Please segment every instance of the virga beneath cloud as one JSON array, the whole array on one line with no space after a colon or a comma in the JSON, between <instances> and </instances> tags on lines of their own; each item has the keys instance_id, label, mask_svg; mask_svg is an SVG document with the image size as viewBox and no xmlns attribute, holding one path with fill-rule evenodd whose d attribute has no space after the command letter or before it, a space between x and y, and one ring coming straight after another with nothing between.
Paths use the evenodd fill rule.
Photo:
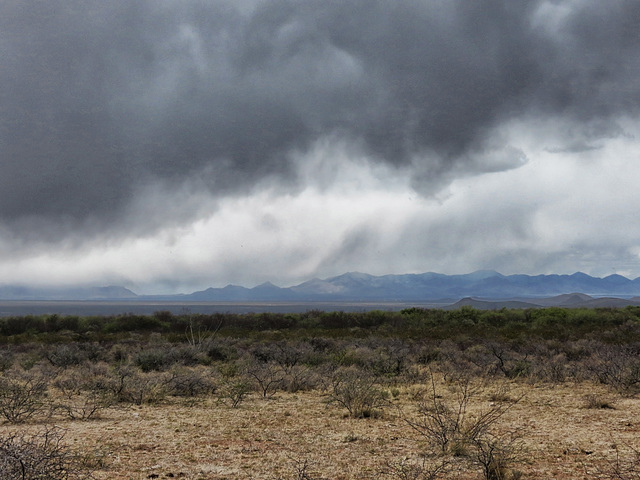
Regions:
<instances>
[{"instance_id":1,"label":"virga beneath cloud","mask_svg":"<svg viewBox=\"0 0 640 480\"><path fill-rule=\"evenodd\" d=\"M81 2L7 1L0 6L0 163L0 282L120 282L145 288L179 289L229 282L290 282L357 269L375 273L434 270L446 273L486 268L525 273L586 271L640 275L633 205L638 205L631 179L637 178L640 57L640 4L635 1L590 2L577 0L524 2L500 1L323 1L145 1Z\"/></svg>"}]
</instances>

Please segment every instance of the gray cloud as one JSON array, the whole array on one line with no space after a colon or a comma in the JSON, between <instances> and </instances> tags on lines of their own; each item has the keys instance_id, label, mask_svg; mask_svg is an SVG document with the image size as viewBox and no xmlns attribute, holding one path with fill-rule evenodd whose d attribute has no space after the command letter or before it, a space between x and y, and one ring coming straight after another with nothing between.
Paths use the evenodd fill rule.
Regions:
<instances>
[{"instance_id":1,"label":"gray cloud","mask_svg":"<svg viewBox=\"0 0 640 480\"><path fill-rule=\"evenodd\" d=\"M458 176L518 167L527 154L496 140L495 131L502 123L527 115L558 115L572 121L576 132L602 125L601 135L613 135L606 127L617 115L637 115L640 102L640 28L640 3L634 0L601 2L427 1L324 0L251 2L141 1L6 1L0 7L0 162L0 223L11 226L15 238L61 239L70 230L106 235L157 228L164 222L178 222L190 216L183 208L166 213L162 204L130 219L144 201L138 197L156 182L167 191L187 185L221 196L247 192L264 178L295 187L294 152L306 151L317 140L334 135L360 146L372 160L415 170L415 185L429 194ZM564 8L564 16L543 13Z\"/></svg>"}]
</instances>

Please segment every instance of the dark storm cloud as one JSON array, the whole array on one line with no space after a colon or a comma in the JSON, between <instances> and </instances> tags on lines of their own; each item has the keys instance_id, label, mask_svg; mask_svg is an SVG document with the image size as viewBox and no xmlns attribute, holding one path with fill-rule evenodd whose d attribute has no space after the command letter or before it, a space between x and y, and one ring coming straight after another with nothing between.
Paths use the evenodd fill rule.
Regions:
<instances>
[{"instance_id":1,"label":"dark storm cloud","mask_svg":"<svg viewBox=\"0 0 640 480\"><path fill-rule=\"evenodd\" d=\"M521 151L507 145L495 145L489 137L493 129L505 121L527 115L560 115L588 128L596 124L606 132L615 128L615 115L638 114L640 66L640 2L633 0L604 2L422 1L328 0L243 2L219 1L115 1L103 2L10 0L0 5L0 165L0 222L19 228L45 218L80 228L117 230L121 218L143 185L158 182L178 186L191 177L216 195L247 192L259 179L272 178L284 183L296 183L290 152L303 152L316 140L331 134L360 145L373 160L415 167L417 180L432 187L456 175L511 168L520 164ZM569 8L561 20L539 14L546 8ZM500 157L512 151L515 160L490 161L493 150ZM139 219L143 228L153 220Z\"/></svg>"}]
</instances>

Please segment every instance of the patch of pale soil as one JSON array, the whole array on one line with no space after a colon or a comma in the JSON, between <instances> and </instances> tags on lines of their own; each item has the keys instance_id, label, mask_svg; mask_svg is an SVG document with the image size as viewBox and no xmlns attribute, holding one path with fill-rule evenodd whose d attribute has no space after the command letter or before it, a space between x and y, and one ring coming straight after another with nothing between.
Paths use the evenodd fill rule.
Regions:
<instances>
[{"instance_id":1,"label":"patch of pale soil","mask_svg":"<svg viewBox=\"0 0 640 480\"><path fill-rule=\"evenodd\" d=\"M100 419L85 421L59 420L57 424L66 430L65 443L93 460L97 467L95 479L136 480L151 478L216 479L297 479L302 468L312 479L355 480L383 478L380 472L386 462L417 457L426 447L425 439L409 427L402 417L415 415L415 392L417 387L402 390L399 396L381 418L355 419L345 417L345 410L327 405L321 392L308 392L295 394L281 393L268 401L253 395L236 408L220 405L212 399L190 403L176 399L161 405L149 405L106 411ZM514 383L510 385L509 397L514 398L524 395L501 420L495 433L517 432L519 455L515 466L526 479L591 479L608 470L618 451L622 458L634 449L640 449L640 399L620 398L593 384L542 386ZM462 462L445 477L460 480L481 478L480 470ZM596 394L615 401L615 409L585 409L585 396L589 394ZM17 430L39 431L43 425L33 424L18 426L0 425L0 434ZM484 410L491 408L491 400L486 393L474 400L469 410ZM442 384L443 401L453 401L453 394Z\"/></svg>"}]
</instances>

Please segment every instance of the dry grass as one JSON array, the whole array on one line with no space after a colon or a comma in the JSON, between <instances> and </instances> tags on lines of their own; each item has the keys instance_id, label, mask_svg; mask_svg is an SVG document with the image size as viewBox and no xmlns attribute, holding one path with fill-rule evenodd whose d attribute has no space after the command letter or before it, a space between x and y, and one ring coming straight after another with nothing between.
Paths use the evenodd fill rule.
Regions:
<instances>
[{"instance_id":1,"label":"dry grass","mask_svg":"<svg viewBox=\"0 0 640 480\"><path fill-rule=\"evenodd\" d=\"M103 411L98 419L86 421L57 419L56 424L66 430L65 441L73 451L81 452L96 468L95 479L132 480L155 478L213 479L372 479L385 478L382 473L386 465L406 460L419 462L419 455L428 449L424 439L404 421L403 416L417 415L415 395L421 386L402 388L382 417L362 419L347 417L346 410L327 405L322 392L280 393L266 400L254 394L235 409L209 399L194 403L174 398L160 405L147 405ZM612 462L640 448L640 400L633 398L619 398L614 409L585 408L585 395L610 395L601 387L590 383L538 386L514 381L506 394L501 390L500 398L525 396L499 421L494 434L517 431L520 449L514 468L522 472L522 479L577 479L606 478ZM437 478L477 479L482 477L479 469L454 460L447 474ZM497 397L489 393L500 389L497 384L474 399L469 409L486 410ZM0 434L18 431L37 432L43 425L35 423L19 425L0 425ZM444 402L453 393L440 383Z\"/></svg>"}]
</instances>

